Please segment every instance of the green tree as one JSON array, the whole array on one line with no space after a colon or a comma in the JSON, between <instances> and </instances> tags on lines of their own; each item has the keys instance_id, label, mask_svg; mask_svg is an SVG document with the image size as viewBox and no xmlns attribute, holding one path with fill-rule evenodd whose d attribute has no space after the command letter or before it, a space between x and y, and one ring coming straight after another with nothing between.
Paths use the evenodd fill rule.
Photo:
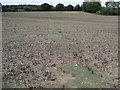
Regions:
<instances>
[{"instance_id":1,"label":"green tree","mask_svg":"<svg viewBox=\"0 0 120 90\"><path fill-rule=\"evenodd\" d=\"M120 10L120 1L119 1L114 4L116 4L116 8L119 8Z\"/></svg>"},{"instance_id":2,"label":"green tree","mask_svg":"<svg viewBox=\"0 0 120 90\"><path fill-rule=\"evenodd\" d=\"M64 5L60 3L56 5L56 10L59 11L63 11L64 9Z\"/></svg>"},{"instance_id":3,"label":"green tree","mask_svg":"<svg viewBox=\"0 0 120 90\"><path fill-rule=\"evenodd\" d=\"M72 5L68 5L66 8L67 11L73 11L73 7L74 8Z\"/></svg>"},{"instance_id":4,"label":"green tree","mask_svg":"<svg viewBox=\"0 0 120 90\"><path fill-rule=\"evenodd\" d=\"M115 3L116 5L115 1L111 0L110 0L105 3L106 7L115 8L116 7Z\"/></svg>"},{"instance_id":5,"label":"green tree","mask_svg":"<svg viewBox=\"0 0 120 90\"><path fill-rule=\"evenodd\" d=\"M41 10L44 11L50 11L52 7L52 6L47 3L45 3L41 5Z\"/></svg>"},{"instance_id":6,"label":"green tree","mask_svg":"<svg viewBox=\"0 0 120 90\"><path fill-rule=\"evenodd\" d=\"M82 5L82 10L86 12L95 13L101 9L101 2L98 0L94 0L94 3L93 0L89 0L89 3L88 0L85 0Z\"/></svg>"},{"instance_id":7,"label":"green tree","mask_svg":"<svg viewBox=\"0 0 120 90\"><path fill-rule=\"evenodd\" d=\"M81 11L81 8L79 4L75 6L74 9L76 11Z\"/></svg>"},{"instance_id":8,"label":"green tree","mask_svg":"<svg viewBox=\"0 0 120 90\"><path fill-rule=\"evenodd\" d=\"M2 10L2 4L0 2L0 13Z\"/></svg>"},{"instance_id":9,"label":"green tree","mask_svg":"<svg viewBox=\"0 0 120 90\"><path fill-rule=\"evenodd\" d=\"M120 15L120 9L117 8L113 9L115 8L106 7L102 7L102 9L101 10L97 12L97 14L106 15Z\"/></svg>"},{"instance_id":10,"label":"green tree","mask_svg":"<svg viewBox=\"0 0 120 90\"><path fill-rule=\"evenodd\" d=\"M56 9L52 4L51 7L51 11L55 11Z\"/></svg>"},{"instance_id":11,"label":"green tree","mask_svg":"<svg viewBox=\"0 0 120 90\"><path fill-rule=\"evenodd\" d=\"M106 7L115 8L120 8L120 1L116 2L112 0L110 0L105 3Z\"/></svg>"},{"instance_id":12,"label":"green tree","mask_svg":"<svg viewBox=\"0 0 120 90\"><path fill-rule=\"evenodd\" d=\"M120 1L118 2L113 1L115 0L110 0L105 3L106 7L106 9L108 9L110 10L105 13L104 11L105 16L106 15L120 15ZM105 8L101 10L102 14L103 12Z\"/></svg>"}]
</instances>

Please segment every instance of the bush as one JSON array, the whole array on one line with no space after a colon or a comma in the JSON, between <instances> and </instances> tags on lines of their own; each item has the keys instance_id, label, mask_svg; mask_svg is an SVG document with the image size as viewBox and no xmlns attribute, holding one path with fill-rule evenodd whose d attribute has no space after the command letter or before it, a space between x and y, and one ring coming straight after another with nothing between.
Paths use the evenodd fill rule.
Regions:
<instances>
[{"instance_id":1,"label":"bush","mask_svg":"<svg viewBox=\"0 0 120 90\"><path fill-rule=\"evenodd\" d=\"M102 9L96 12L97 14L106 15L120 15L120 9L116 8L104 7L102 7Z\"/></svg>"}]
</instances>

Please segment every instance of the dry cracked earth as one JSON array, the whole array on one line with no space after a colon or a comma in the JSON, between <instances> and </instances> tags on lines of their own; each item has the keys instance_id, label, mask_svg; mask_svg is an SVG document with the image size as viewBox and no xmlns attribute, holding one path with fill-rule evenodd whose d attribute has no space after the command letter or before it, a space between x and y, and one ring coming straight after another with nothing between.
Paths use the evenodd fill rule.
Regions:
<instances>
[{"instance_id":1,"label":"dry cracked earth","mask_svg":"<svg viewBox=\"0 0 120 90\"><path fill-rule=\"evenodd\" d=\"M2 65L3 71L3 87L6 88L26 88L24 87L31 88L55 88L59 87L64 88L104 88L118 88L118 56L117 58L118 52L118 26L117 24L118 20L118 16L99 16L91 14L80 12L73 13L53 12L14 12L16 13L9 12L5 12L2 14L3 22L2 20L3 33L2 31L3 55Z\"/></svg>"}]
</instances>

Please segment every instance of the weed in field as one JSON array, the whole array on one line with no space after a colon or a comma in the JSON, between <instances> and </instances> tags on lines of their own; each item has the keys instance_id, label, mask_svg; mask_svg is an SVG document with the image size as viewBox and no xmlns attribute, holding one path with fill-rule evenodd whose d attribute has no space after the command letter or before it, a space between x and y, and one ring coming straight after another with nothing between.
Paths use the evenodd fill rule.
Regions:
<instances>
[{"instance_id":1,"label":"weed in field","mask_svg":"<svg viewBox=\"0 0 120 90\"><path fill-rule=\"evenodd\" d=\"M91 72L90 70L89 72L87 68L82 66L82 65L75 66L73 62L73 60L70 60L69 64L63 65L57 65L56 67L59 71L63 71L61 72L66 74L64 75L68 74L66 75L70 74L71 75L67 82L65 83L64 84L65 87L68 88L75 88L73 87L82 88L94 88L103 87L108 86L106 85L110 82L109 80L107 81L100 77L100 75L92 73ZM56 87L59 87L59 85L62 86L60 83L61 82L62 84L62 81L59 81L53 84L58 86ZM62 79L62 76L61 77ZM50 86L51 88L51 85Z\"/></svg>"}]
</instances>

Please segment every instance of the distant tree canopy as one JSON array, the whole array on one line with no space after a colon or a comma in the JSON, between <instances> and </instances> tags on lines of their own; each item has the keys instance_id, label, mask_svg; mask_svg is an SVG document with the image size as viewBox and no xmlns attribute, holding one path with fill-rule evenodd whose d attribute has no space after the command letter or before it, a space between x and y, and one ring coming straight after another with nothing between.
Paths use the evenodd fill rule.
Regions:
<instances>
[{"instance_id":1,"label":"distant tree canopy","mask_svg":"<svg viewBox=\"0 0 120 90\"><path fill-rule=\"evenodd\" d=\"M75 6L74 9L76 11L81 11L82 10L79 4Z\"/></svg>"},{"instance_id":2,"label":"distant tree canopy","mask_svg":"<svg viewBox=\"0 0 120 90\"><path fill-rule=\"evenodd\" d=\"M52 7L52 6L46 3L45 3L41 5L41 10L44 11L50 11Z\"/></svg>"},{"instance_id":3,"label":"distant tree canopy","mask_svg":"<svg viewBox=\"0 0 120 90\"><path fill-rule=\"evenodd\" d=\"M75 7L71 5L65 6L63 6L65 5L60 3L58 4L54 7L53 5L49 5L48 3L44 3L40 5L2 5L2 10L0 11L7 12L15 12L20 11L18 12L23 11L83 11L87 12L100 14L103 15L120 15L120 1L116 2L112 0L110 0L105 3L106 7L102 7L101 4L100 0L84 0L83 4L80 6L79 4L75 6Z\"/></svg>"},{"instance_id":4,"label":"distant tree canopy","mask_svg":"<svg viewBox=\"0 0 120 90\"><path fill-rule=\"evenodd\" d=\"M111 0L109 1L108 1L105 3L106 7L102 7L102 9L96 13L99 13L97 14L108 15L120 15L120 1L118 2L116 2L112 0Z\"/></svg>"},{"instance_id":5,"label":"distant tree canopy","mask_svg":"<svg viewBox=\"0 0 120 90\"><path fill-rule=\"evenodd\" d=\"M73 11L73 8L75 8L71 5L66 6L66 9L64 10L69 11Z\"/></svg>"},{"instance_id":6,"label":"distant tree canopy","mask_svg":"<svg viewBox=\"0 0 120 90\"><path fill-rule=\"evenodd\" d=\"M5 5L7 6L2 6L2 11L6 12L9 11L15 12L18 11L41 11L41 9L40 5Z\"/></svg>"},{"instance_id":7,"label":"distant tree canopy","mask_svg":"<svg viewBox=\"0 0 120 90\"><path fill-rule=\"evenodd\" d=\"M60 4L57 4L55 8L56 8L56 11L64 11L65 9L64 10L64 5L59 3Z\"/></svg>"},{"instance_id":8,"label":"distant tree canopy","mask_svg":"<svg viewBox=\"0 0 120 90\"><path fill-rule=\"evenodd\" d=\"M88 0L90 1L86 0L83 2L82 9L82 10L86 12L95 13L99 10L101 9L101 2L97 0L96 1L94 0L94 3L93 0Z\"/></svg>"},{"instance_id":9,"label":"distant tree canopy","mask_svg":"<svg viewBox=\"0 0 120 90\"><path fill-rule=\"evenodd\" d=\"M25 11L40 11L41 9L40 5L32 5L24 6L20 5L22 6L16 9L18 10L19 9L23 9Z\"/></svg>"},{"instance_id":10,"label":"distant tree canopy","mask_svg":"<svg viewBox=\"0 0 120 90\"><path fill-rule=\"evenodd\" d=\"M2 11L2 4L0 2L0 11Z\"/></svg>"},{"instance_id":11,"label":"distant tree canopy","mask_svg":"<svg viewBox=\"0 0 120 90\"><path fill-rule=\"evenodd\" d=\"M120 1L118 2L116 2L112 0L108 1L105 3L106 7L113 8L120 8Z\"/></svg>"}]
</instances>

